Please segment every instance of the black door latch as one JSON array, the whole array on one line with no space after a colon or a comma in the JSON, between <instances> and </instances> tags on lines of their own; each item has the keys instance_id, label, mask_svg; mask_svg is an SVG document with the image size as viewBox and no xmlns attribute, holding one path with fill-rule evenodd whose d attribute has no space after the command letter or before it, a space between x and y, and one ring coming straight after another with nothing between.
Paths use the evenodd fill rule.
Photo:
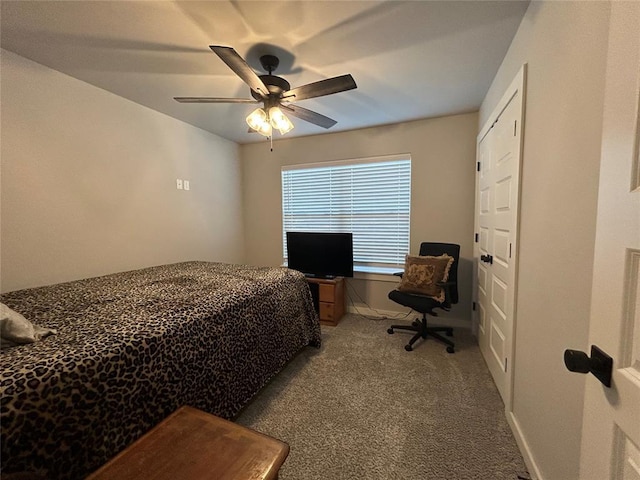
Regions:
<instances>
[{"instance_id":1,"label":"black door latch","mask_svg":"<svg viewBox=\"0 0 640 480\"><path fill-rule=\"evenodd\" d=\"M481 261L491 264L493 263L493 256L491 255L481 255L480 257Z\"/></svg>"},{"instance_id":2,"label":"black door latch","mask_svg":"<svg viewBox=\"0 0 640 480\"><path fill-rule=\"evenodd\" d=\"M564 353L564 361L566 368L570 371L580 373L591 373L607 387L611 388L611 382L613 366L613 359L598 347L594 345L591 348L591 358L583 351L566 349Z\"/></svg>"}]
</instances>

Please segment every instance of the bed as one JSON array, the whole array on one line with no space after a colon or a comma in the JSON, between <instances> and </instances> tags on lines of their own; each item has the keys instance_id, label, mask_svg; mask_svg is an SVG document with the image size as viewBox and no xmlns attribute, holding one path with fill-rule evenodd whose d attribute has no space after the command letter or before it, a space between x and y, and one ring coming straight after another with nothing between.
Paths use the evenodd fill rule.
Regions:
<instances>
[{"instance_id":1,"label":"bed","mask_svg":"<svg viewBox=\"0 0 640 480\"><path fill-rule=\"evenodd\" d=\"M2 436L1 447L2 473L29 471L50 479L84 477L179 407L186 404L231 420L278 371L304 346L320 346L320 326L304 275L285 268L257 267L205 262L184 262L4 294L1 301L38 325L56 329L57 333L38 342L3 350L0 380Z\"/></svg>"}]
</instances>

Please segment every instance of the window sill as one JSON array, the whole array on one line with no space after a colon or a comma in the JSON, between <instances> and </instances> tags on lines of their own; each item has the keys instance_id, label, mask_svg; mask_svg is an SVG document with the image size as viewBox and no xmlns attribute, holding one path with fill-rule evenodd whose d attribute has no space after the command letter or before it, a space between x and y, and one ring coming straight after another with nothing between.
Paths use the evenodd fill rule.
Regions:
<instances>
[{"instance_id":1,"label":"window sill","mask_svg":"<svg viewBox=\"0 0 640 480\"><path fill-rule=\"evenodd\" d=\"M402 272L402 267L395 267L391 268L387 267L378 267L354 266L354 274L353 278L360 280L378 281L396 283L401 279L393 273ZM282 263L281 267L287 267L287 263Z\"/></svg>"},{"instance_id":2,"label":"window sill","mask_svg":"<svg viewBox=\"0 0 640 480\"><path fill-rule=\"evenodd\" d=\"M354 276L353 278L361 280L370 280L388 282L396 283L399 281L399 277L394 275L394 273L401 272L403 268L399 267L376 267L358 266L354 266Z\"/></svg>"}]
</instances>

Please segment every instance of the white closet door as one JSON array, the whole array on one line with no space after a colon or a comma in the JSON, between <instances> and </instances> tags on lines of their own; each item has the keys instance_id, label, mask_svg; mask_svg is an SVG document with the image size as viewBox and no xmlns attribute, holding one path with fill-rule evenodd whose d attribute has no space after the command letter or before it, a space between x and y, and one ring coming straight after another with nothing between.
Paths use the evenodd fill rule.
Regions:
<instances>
[{"instance_id":1,"label":"white closet door","mask_svg":"<svg viewBox=\"0 0 640 480\"><path fill-rule=\"evenodd\" d=\"M477 276L475 294L479 342L482 353L505 404L510 405L515 308L520 172L522 152L522 127L525 67L523 67L503 97L489 123L481 132L477 149L478 155L478 175L476 191L476 240L474 252Z\"/></svg>"}]
</instances>

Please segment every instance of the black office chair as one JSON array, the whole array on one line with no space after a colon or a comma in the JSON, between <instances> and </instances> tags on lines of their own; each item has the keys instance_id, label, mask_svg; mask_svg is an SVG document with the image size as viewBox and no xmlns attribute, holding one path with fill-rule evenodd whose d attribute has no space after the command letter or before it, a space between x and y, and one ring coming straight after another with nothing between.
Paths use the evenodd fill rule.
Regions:
<instances>
[{"instance_id":1,"label":"black office chair","mask_svg":"<svg viewBox=\"0 0 640 480\"><path fill-rule=\"evenodd\" d=\"M404 306L408 307L422 314L422 319L417 319L410 325L393 325L386 331L390 334L394 334L394 329L408 330L417 332L405 347L406 351L412 351L414 343L420 338L426 339L429 335L447 345L447 352L454 353L455 345L451 340L437 332L445 332L447 336L453 336L453 328L440 326L428 327L426 315L439 316L433 309L438 308L449 312L451 305L458 303L457 275L460 247L456 244L423 242L420 247L419 256L438 256L446 254L454 258L447 281L442 283L445 294L444 301L440 301L428 296L394 290L388 294L389 299Z\"/></svg>"}]
</instances>

